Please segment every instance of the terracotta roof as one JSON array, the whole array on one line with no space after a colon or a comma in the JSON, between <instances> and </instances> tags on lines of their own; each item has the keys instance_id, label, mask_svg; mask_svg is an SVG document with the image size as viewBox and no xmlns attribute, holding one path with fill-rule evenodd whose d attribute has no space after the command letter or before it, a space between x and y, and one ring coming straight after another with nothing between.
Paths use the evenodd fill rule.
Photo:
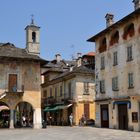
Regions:
<instances>
[{"instance_id":1,"label":"terracotta roof","mask_svg":"<svg viewBox=\"0 0 140 140\"><path fill-rule=\"evenodd\" d=\"M84 55L85 56L95 56L95 52L90 52Z\"/></svg>"},{"instance_id":2,"label":"terracotta roof","mask_svg":"<svg viewBox=\"0 0 140 140\"><path fill-rule=\"evenodd\" d=\"M112 30L112 29L115 30L113 29L118 28L118 26L125 22L126 22L130 19L134 17L135 15L139 15L140 13L140 8L136 10L131 13L123 18L117 22L113 24L107 28L98 33L92 37L87 40L87 41L91 42L95 42L96 38L97 38L106 33Z\"/></svg>"}]
</instances>

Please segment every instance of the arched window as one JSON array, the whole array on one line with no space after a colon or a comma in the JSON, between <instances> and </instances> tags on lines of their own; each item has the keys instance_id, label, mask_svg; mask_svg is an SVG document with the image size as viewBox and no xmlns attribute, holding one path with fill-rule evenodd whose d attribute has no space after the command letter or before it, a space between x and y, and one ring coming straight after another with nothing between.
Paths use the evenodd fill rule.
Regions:
<instances>
[{"instance_id":1,"label":"arched window","mask_svg":"<svg viewBox=\"0 0 140 140\"><path fill-rule=\"evenodd\" d=\"M36 42L36 32L32 32L32 41L35 42Z\"/></svg>"},{"instance_id":2,"label":"arched window","mask_svg":"<svg viewBox=\"0 0 140 140\"><path fill-rule=\"evenodd\" d=\"M100 43L99 51L100 53L105 52L107 48L106 39L107 38L103 38Z\"/></svg>"},{"instance_id":3,"label":"arched window","mask_svg":"<svg viewBox=\"0 0 140 140\"><path fill-rule=\"evenodd\" d=\"M134 36L135 33L134 28L134 24L132 23L130 24L124 28L124 32L123 37L124 40L127 40L128 35L130 37Z\"/></svg>"},{"instance_id":4,"label":"arched window","mask_svg":"<svg viewBox=\"0 0 140 140\"><path fill-rule=\"evenodd\" d=\"M117 31L111 36L110 45L111 46L119 42L119 32Z\"/></svg>"}]
</instances>

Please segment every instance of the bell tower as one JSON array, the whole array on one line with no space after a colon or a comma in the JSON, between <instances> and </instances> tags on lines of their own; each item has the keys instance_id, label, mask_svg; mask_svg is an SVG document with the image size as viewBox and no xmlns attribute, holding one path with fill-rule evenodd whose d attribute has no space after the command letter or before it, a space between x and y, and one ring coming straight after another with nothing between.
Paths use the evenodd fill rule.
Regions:
<instances>
[{"instance_id":1,"label":"bell tower","mask_svg":"<svg viewBox=\"0 0 140 140\"><path fill-rule=\"evenodd\" d=\"M39 32L40 28L41 27L39 27L34 24L34 18L32 14L31 23L31 24L26 26L25 31L26 29L26 49L29 54L38 55L39 57L40 53L40 30Z\"/></svg>"}]
</instances>

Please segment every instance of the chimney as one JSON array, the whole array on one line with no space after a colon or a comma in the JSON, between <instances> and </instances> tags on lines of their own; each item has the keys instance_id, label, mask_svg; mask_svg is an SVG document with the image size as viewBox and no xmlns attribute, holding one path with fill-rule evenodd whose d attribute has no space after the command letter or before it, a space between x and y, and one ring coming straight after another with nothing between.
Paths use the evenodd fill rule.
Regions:
<instances>
[{"instance_id":1,"label":"chimney","mask_svg":"<svg viewBox=\"0 0 140 140\"><path fill-rule=\"evenodd\" d=\"M80 57L78 57L77 62L77 67L81 66L82 64L82 58Z\"/></svg>"},{"instance_id":2,"label":"chimney","mask_svg":"<svg viewBox=\"0 0 140 140\"><path fill-rule=\"evenodd\" d=\"M61 61L61 55L59 54L54 55L56 56L56 61L59 62Z\"/></svg>"},{"instance_id":3,"label":"chimney","mask_svg":"<svg viewBox=\"0 0 140 140\"><path fill-rule=\"evenodd\" d=\"M107 27L111 26L114 22L113 17L114 19L114 15L112 14L107 13L105 17L106 19L106 27Z\"/></svg>"},{"instance_id":4,"label":"chimney","mask_svg":"<svg viewBox=\"0 0 140 140\"><path fill-rule=\"evenodd\" d=\"M131 1L134 3L134 9L136 10L140 8L140 0L135 0Z\"/></svg>"}]
</instances>

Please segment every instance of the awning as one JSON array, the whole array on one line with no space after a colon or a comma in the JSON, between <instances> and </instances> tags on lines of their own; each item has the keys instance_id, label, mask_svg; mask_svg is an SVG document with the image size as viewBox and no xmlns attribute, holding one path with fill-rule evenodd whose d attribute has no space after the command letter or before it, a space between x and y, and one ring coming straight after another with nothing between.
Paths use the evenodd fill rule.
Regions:
<instances>
[{"instance_id":1,"label":"awning","mask_svg":"<svg viewBox=\"0 0 140 140\"><path fill-rule=\"evenodd\" d=\"M61 105L53 107L47 107L42 111L47 112L53 112L59 110L65 109L70 107L71 106L73 105L71 104L67 104L69 105Z\"/></svg>"},{"instance_id":2,"label":"awning","mask_svg":"<svg viewBox=\"0 0 140 140\"><path fill-rule=\"evenodd\" d=\"M0 99L4 98L6 96L6 92L5 92L1 94L0 95Z\"/></svg>"},{"instance_id":3,"label":"awning","mask_svg":"<svg viewBox=\"0 0 140 140\"><path fill-rule=\"evenodd\" d=\"M62 105L58 106L58 109L65 109L70 107L71 106L73 105L71 104L67 104L69 105Z\"/></svg>"},{"instance_id":4,"label":"awning","mask_svg":"<svg viewBox=\"0 0 140 140\"><path fill-rule=\"evenodd\" d=\"M4 105L0 106L0 111L5 110L9 110L9 107L8 107Z\"/></svg>"},{"instance_id":5,"label":"awning","mask_svg":"<svg viewBox=\"0 0 140 140\"><path fill-rule=\"evenodd\" d=\"M58 110L57 107L47 107L42 111L47 112L52 112Z\"/></svg>"},{"instance_id":6,"label":"awning","mask_svg":"<svg viewBox=\"0 0 140 140\"><path fill-rule=\"evenodd\" d=\"M113 102L113 110L115 108L115 104L128 104L128 108L131 109L131 102L129 101L117 101Z\"/></svg>"}]
</instances>

